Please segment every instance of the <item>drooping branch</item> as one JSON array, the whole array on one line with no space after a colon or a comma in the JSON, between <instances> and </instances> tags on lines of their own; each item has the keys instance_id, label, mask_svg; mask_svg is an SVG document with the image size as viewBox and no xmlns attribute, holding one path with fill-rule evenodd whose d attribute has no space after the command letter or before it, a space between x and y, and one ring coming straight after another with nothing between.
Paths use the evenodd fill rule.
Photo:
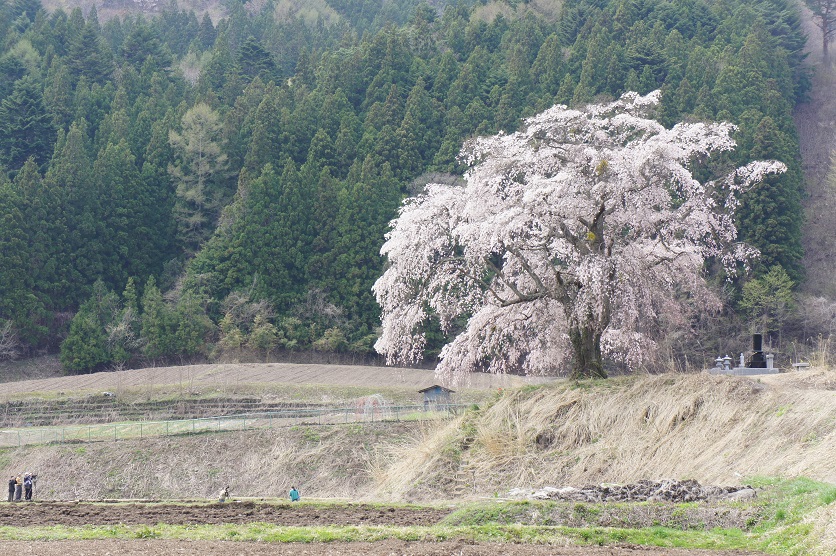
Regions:
<instances>
[{"instance_id":1,"label":"drooping branch","mask_svg":"<svg viewBox=\"0 0 836 556\"><path fill-rule=\"evenodd\" d=\"M16 359L19 353L20 343L16 332L11 321L7 321L0 326L0 361L7 360L12 360Z\"/></svg>"},{"instance_id":2,"label":"drooping branch","mask_svg":"<svg viewBox=\"0 0 836 556\"><path fill-rule=\"evenodd\" d=\"M680 124L669 130L642 114L660 100L658 91L644 97L632 93L609 105L592 105L581 111L557 106L528 120L522 132L472 140L460 158L472 166L465 176L466 186L431 186L421 200L407 204L383 248L391 265L374 287L382 308L383 334L375 347L390 358L413 358L424 341L405 339L398 334L411 334L429 302L447 323L453 315L469 317L466 326L443 350L438 372L451 377L475 369L537 373L552 372L562 361L578 376L604 376L603 356L615 357L636 368L662 328L657 319L682 320L691 312L718 303L702 276L705 257L717 256L729 269L751 253L735 244L734 199L719 207L713 198L717 183L731 194L751 186L768 173L783 171L779 163L748 164L726 177L702 183L693 177L690 166L712 152L732 149L730 124ZM401 290L399 284L411 284L416 268L434 291ZM437 261L425 252L449 252L452 238L465 255ZM462 278L482 291L462 285Z\"/></svg>"}]
</instances>

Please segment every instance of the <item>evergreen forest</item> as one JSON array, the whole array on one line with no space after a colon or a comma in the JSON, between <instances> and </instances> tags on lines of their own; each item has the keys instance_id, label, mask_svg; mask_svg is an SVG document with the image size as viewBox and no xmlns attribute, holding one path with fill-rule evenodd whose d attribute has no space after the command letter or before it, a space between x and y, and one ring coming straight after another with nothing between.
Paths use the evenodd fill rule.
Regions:
<instances>
[{"instance_id":1,"label":"evergreen forest","mask_svg":"<svg viewBox=\"0 0 836 556\"><path fill-rule=\"evenodd\" d=\"M710 163L729 166L755 159L778 159L789 169L743 196L738 225L743 239L762 251L748 282L772 290L803 281L801 232L803 180L792 108L804 99L810 80L802 65L804 43L795 3L785 0L564 0L557 15L543 13L523 0L500 3L399 0L325 0L338 18L277 17L273 1L224 0L224 18L181 10L174 1L158 13L99 20L95 9L46 12L39 0L9 0L0 9L0 332L6 334L8 356L59 352L64 370L74 373L169 361L201 361L244 350L269 355L302 351L372 355L380 314L370 288L385 268L379 250L402 201L430 182L455 183L462 171L456 156L468 137L515 130L524 118L558 103L572 106L618 98L624 91L663 91L659 119L669 126L679 121L722 120L736 123L737 150ZM745 284L734 283L728 297L743 304Z\"/></svg>"}]
</instances>

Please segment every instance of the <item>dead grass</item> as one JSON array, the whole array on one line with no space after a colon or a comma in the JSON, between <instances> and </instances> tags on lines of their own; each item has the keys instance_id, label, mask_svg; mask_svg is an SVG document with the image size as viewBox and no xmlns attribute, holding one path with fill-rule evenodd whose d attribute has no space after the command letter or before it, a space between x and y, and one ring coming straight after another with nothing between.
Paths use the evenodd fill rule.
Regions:
<instances>
[{"instance_id":1,"label":"dead grass","mask_svg":"<svg viewBox=\"0 0 836 556\"><path fill-rule=\"evenodd\" d=\"M810 536L817 540L818 549L814 554L825 556L831 556L836 553L836 505L830 504L819 508L806 518L806 522L813 524L813 529Z\"/></svg>"},{"instance_id":2,"label":"dead grass","mask_svg":"<svg viewBox=\"0 0 836 556\"><path fill-rule=\"evenodd\" d=\"M410 484L416 489L428 494L428 498L432 498L432 493L440 494L442 498L451 498L446 495L456 469L457 457L457 449L454 445L460 434L463 422L463 416L442 424L423 424L415 429L412 434L393 445L377 448L373 462L373 476L376 482L376 497L388 498L392 496L398 498L404 484Z\"/></svg>"},{"instance_id":3,"label":"dead grass","mask_svg":"<svg viewBox=\"0 0 836 556\"><path fill-rule=\"evenodd\" d=\"M475 490L477 495L499 494L513 487L537 487L545 485L579 485L604 482L626 483L642 479L687 478L710 484L738 484L755 475L794 477L805 476L827 482L836 482L831 456L836 450L836 392L814 388L815 380L830 384L836 377L832 370L813 370L810 376L800 372L760 380L702 374L620 378L598 383L574 383L506 392L484 408L463 418L456 431L446 428L398 449L397 463L381 486L382 492L407 499L423 496L428 468L452 467L451 477L479 477Z\"/></svg>"},{"instance_id":4,"label":"dead grass","mask_svg":"<svg viewBox=\"0 0 836 556\"><path fill-rule=\"evenodd\" d=\"M347 425L335 427L303 426L276 430L236 432L150 439L25 447L0 450L0 469L7 476L28 471L39 473L36 498L49 499L153 498L162 499L202 498L214 499L222 487L228 484L233 497L285 497L291 486L297 485L304 498L362 498L373 483L371 462L378 445L395 445L416 429L416 424L400 423L385 425Z\"/></svg>"},{"instance_id":5,"label":"dead grass","mask_svg":"<svg viewBox=\"0 0 836 556\"><path fill-rule=\"evenodd\" d=\"M11 382L55 377L63 374L63 370L57 356L38 356L29 358L10 361L4 361L0 362L0 381L5 383Z\"/></svg>"}]
</instances>

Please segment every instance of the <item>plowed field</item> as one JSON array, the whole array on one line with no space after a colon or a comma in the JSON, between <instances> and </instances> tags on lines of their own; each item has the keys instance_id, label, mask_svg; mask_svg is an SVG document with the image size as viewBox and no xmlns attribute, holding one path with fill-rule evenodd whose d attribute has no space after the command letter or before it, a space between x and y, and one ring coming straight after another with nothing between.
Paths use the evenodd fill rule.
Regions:
<instances>
[{"instance_id":1,"label":"plowed field","mask_svg":"<svg viewBox=\"0 0 836 556\"><path fill-rule=\"evenodd\" d=\"M329 506L284 503L268 504L245 501L222 504L124 503L45 502L0 504L0 524L16 527L61 525L70 526L93 525L153 525L162 523L174 525L268 523L286 526L312 526L387 525L391 526L434 525L450 512L444 508L382 507L364 504L353 504ZM0 541L0 551L17 554L44 556L147 556L170 555L188 556L277 555L342 556L356 555L371 556L621 556L736 556L756 554L749 552L722 552L634 547L583 547L474 542L463 540L432 542L389 540L373 542L287 543L264 543L221 541L162 540L158 539L116 540L105 539L82 541Z\"/></svg>"},{"instance_id":2,"label":"plowed field","mask_svg":"<svg viewBox=\"0 0 836 556\"><path fill-rule=\"evenodd\" d=\"M61 524L69 526L92 525L153 525L161 523L173 525L216 524L238 524L258 522L287 526L389 525L397 526L434 525L450 512L443 509L382 507L360 504L325 506L311 506L303 504L263 504L245 501L222 504L179 504L163 503L155 504L135 503L123 504L59 502L5 503L0 506L0 524L11 526L45 526Z\"/></svg>"},{"instance_id":3,"label":"plowed field","mask_svg":"<svg viewBox=\"0 0 836 556\"><path fill-rule=\"evenodd\" d=\"M405 388L416 389L432 385L436 380L433 370L345 365L273 363L265 364L249 363L245 364L213 364L152 368L93 373L73 376L64 376L4 383L2 395L17 395L38 392L84 392L119 391L126 388L149 388L173 385L186 390L239 386L249 384L300 384L340 386ZM542 383L554 380L549 378L471 373L465 387L480 390Z\"/></svg>"}]
</instances>

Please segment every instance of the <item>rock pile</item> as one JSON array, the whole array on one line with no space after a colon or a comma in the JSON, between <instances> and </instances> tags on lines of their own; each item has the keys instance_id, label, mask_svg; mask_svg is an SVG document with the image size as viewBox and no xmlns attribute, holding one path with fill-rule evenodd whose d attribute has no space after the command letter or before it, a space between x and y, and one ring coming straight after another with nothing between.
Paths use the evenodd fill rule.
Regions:
<instances>
[{"instance_id":1,"label":"rock pile","mask_svg":"<svg viewBox=\"0 0 836 556\"><path fill-rule=\"evenodd\" d=\"M720 500L737 501L756 498L756 491L751 486L733 486L729 487L703 486L694 480L682 480L665 479L657 481L643 480L633 484L622 485L607 483L599 485L591 485L578 488L569 486L559 488L547 486L540 489L514 489L509 492L510 497L577 502L630 502L653 501L676 502L716 501Z\"/></svg>"}]
</instances>

